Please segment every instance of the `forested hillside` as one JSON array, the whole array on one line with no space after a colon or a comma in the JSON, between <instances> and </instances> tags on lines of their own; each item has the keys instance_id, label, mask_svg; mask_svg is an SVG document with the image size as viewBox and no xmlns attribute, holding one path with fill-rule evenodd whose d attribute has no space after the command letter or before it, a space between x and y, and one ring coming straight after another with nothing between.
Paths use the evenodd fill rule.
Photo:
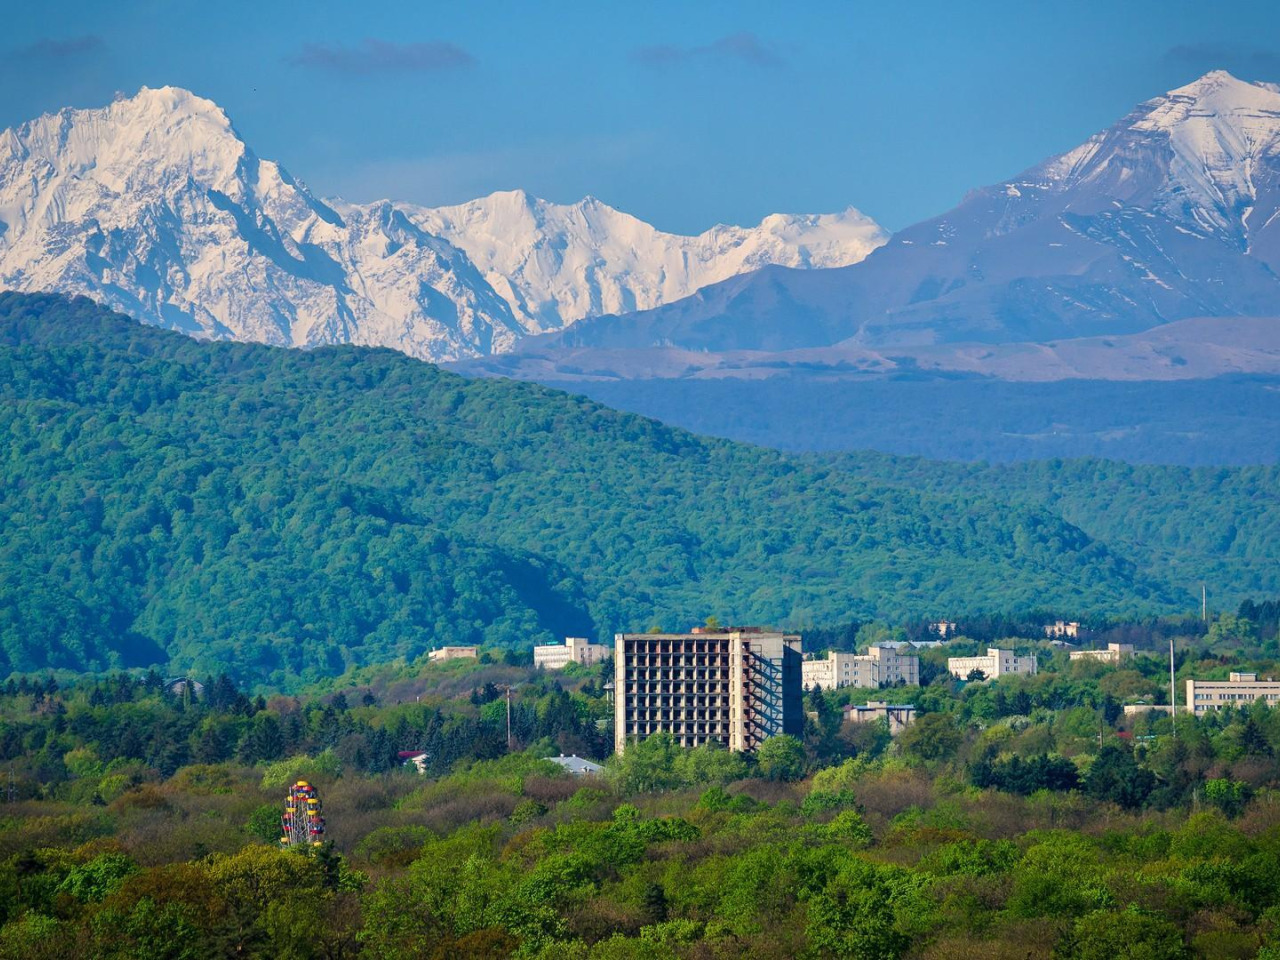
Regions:
<instances>
[{"instance_id":1,"label":"forested hillside","mask_svg":"<svg viewBox=\"0 0 1280 960\"><path fill-rule=\"evenodd\" d=\"M228 670L244 680L281 685L454 642L528 644L566 633L606 636L618 629L686 626L713 612L723 620L798 624L938 610L990 610L1035 604L1076 611L1170 609L1178 600L1162 583L1049 511L945 489L924 493L769 451L703 438L537 386L500 380L469 381L386 350L330 348L307 352L195 340L136 324L83 300L0 294L0 435L6 437L0 483L0 673L56 667L98 669L157 663L182 672Z\"/></svg>"},{"instance_id":2,"label":"forested hillside","mask_svg":"<svg viewBox=\"0 0 1280 960\"><path fill-rule=\"evenodd\" d=\"M1276 563L1280 532L1280 468L1272 466L1230 468L1153 467L1098 460L1047 461L999 465L950 463L863 453L838 457L833 461L863 482L906 486L921 492L974 497L1001 497L1016 505L1035 505L1052 511L1135 562L1153 576L1174 586L1181 595L1198 603L1201 583L1206 584L1214 609L1231 610L1250 595L1280 591L1280 567Z\"/></svg>"}]
</instances>

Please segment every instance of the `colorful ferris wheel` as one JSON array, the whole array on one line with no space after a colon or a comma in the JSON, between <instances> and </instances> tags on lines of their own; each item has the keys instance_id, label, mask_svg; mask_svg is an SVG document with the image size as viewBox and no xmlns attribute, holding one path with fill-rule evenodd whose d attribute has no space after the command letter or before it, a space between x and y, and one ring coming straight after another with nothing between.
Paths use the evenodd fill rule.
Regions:
<instances>
[{"instance_id":1,"label":"colorful ferris wheel","mask_svg":"<svg viewBox=\"0 0 1280 960\"><path fill-rule=\"evenodd\" d=\"M289 788L281 821L283 834L280 841L283 847L302 848L322 845L325 826L320 799L314 786L302 779Z\"/></svg>"}]
</instances>

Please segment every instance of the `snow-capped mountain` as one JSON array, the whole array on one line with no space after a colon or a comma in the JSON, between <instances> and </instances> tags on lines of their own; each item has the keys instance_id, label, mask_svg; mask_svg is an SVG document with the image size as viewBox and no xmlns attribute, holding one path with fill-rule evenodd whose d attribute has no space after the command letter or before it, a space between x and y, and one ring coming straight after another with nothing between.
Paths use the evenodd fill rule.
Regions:
<instances>
[{"instance_id":1,"label":"snow-capped mountain","mask_svg":"<svg viewBox=\"0 0 1280 960\"><path fill-rule=\"evenodd\" d=\"M346 343L388 346L425 359L442 360L507 351L526 333L552 330L602 312L651 308L758 265L825 266L855 263L887 238L878 226L855 210L826 217L769 217L757 228L718 227L695 238L667 234L594 200L562 207L515 193L501 193L460 206L435 210L387 201L361 205L321 201L278 164L255 155L216 104L179 88L149 89L100 109L59 111L0 134L0 288L83 293L146 321L201 335L295 346Z\"/></svg>"},{"instance_id":2,"label":"snow-capped mountain","mask_svg":"<svg viewBox=\"0 0 1280 960\"><path fill-rule=\"evenodd\" d=\"M560 346L626 348L668 345L695 350L782 350L840 343L898 347L964 341L999 343L1132 333L1185 317L1280 316L1280 85L1245 82L1217 71L1141 105L1114 127L1002 184L974 191L954 210L900 232L863 261L847 268L806 273L771 267L706 287L692 297L650 311L586 321L556 337L526 341L521 349L545 353Z\"/></svg>"},{"instance_id":3,"label":"snow-capped mountain","mask_svg":"<svg viewBox=\"0 0 1280 960\"><path fill-rule=\"evenodd\" d=\"M590 197L574 205L558 205L515 191L496 194L461 205L431 209L414 208L409 214L416 224L461 248L513 310L520 323L530 331L553 330L591 316L648 309L687 296L705 285L772 264L798 268L836 267L859 261L888 238L885 231L854 208L835 215L771 215L755 228L719 225L695 237L667 233Z\"/></svg>"}]
</instances>

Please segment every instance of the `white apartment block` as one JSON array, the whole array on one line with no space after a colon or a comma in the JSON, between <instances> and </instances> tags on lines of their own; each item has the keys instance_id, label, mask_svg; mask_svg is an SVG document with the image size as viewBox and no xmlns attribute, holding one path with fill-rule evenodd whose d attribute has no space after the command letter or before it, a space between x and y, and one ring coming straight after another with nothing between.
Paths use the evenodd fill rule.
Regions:
<instances>
[{"instance_id":1,"label":"white apartment block","mask_svg":"<svg viewBox=\"0 0 1280 960\"><path fill-rule=\"evenodd\" d=\"M587 638L567 637L563 644L538 645L533 648L534 666L552 670L564 669L570 662L585 665L595 664L608 659L612 653L612 648L608 645L591 643Z\"/></svg>"},{"instance_id":2,"label":"white apartment block","mask_svg":"<svg viewBox=\"0 0 1280 960\"><path fill-rule=\"evenodd\" d=\"M1019 657L1013 651L996 648L988 648L986 656L960 657L948 658L948 671L958 678L964 681L974 669L981 671L988 680L1007 675L1035 675L1037 671L1037 658L1033 655Z\"/></svg>"},{"instance_id":3,"label":"white apartment block","mask_svg":"<svg viewBox=\"0 0 1280 960\"><path fill-rule=\"evenodd\" d=\"M467 658L474 659L478 658L478 646L445 646L429 652L429 662L435 662Z\"/></svg>"},{"instance_id":4,"label":"white apartment block","mask_svg":"<svg viewBox=\"0 0 1280 960\"><path fill-rule=\"evenodd\" d=\"M832 651L823 659L809 659L802 662L802 682L805 688L816 686L826 689L834 689L847 686L873 688L900 682L907 685L919 685L919 657L900 654L895 647L871 646L864 655Z\"/></svg>"},{"instance_id":5,"label":"white apartment block","mask_svg":"<svg viewBox=\"0 0 1280 960\"><path fill-rule=\"evenodd\" d=\"M1280 701L1280 681L1271 680L1259 681L1256 673L1232 672L1227 680L1187 680L1185 684L1187 709L1198 715L1203 715L1207 712L1219 710L1226 706L1242 706L1261 699L1270 706L1276 706Z\"/></svg>"},{"instance_id":6,"label":"white apartment block","mask_svg":"<svg viewBox=\"0 0 1280 960\"><path fill-rule=\"evenodd\" d=\"M1134 656L1135 652L1133 644L1109 643L1105 650L1085 650L1071 651L1069 655L1071 661L1084 660L1092 660L1106 663L1117 664Z\"/></svg>"}]
</instances>

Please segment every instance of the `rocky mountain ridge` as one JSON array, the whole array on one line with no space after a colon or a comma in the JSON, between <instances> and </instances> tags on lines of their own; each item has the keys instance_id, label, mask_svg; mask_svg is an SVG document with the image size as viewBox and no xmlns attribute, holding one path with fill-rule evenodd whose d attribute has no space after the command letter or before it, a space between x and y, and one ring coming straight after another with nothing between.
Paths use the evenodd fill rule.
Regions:
<instances>
[{"instance_id":1,"label":"rocky mountain ridge","mask_svg":"<svg viewBox=\"0 0 1280 960\"><path fill-rule=\"evenodd\" d=\"M821 267L853 263L885 240L884 231L856 210L818 217L770 216L757 228L717 227L695 238L667 234L591 198L574 205L555 205L517 192L501 193L456 207L432 209L387 200L364 204L321 200L277 162L257 156L218 105L179 88L143 89L98 110L66 109L0 133L0 288L85 294L147 322L203 336L303 347L337 343L387 346L430 361L506 352L524 335L557 329L602 312L651 308L763 263Z\"/></svg>"}]
</instances>

